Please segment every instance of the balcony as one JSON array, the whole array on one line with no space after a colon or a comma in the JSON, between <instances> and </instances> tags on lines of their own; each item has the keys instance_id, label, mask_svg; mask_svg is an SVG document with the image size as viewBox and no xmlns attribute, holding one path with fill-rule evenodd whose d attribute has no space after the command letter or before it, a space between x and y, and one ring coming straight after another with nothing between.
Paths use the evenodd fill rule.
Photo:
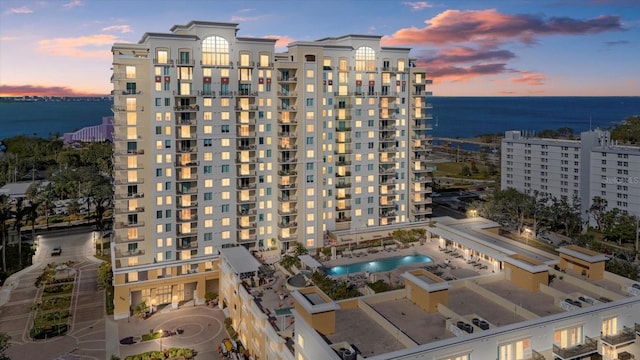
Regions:
<instances>
[{"instance_id":1,"label":"balcony","mask_svg":"<svg viewBox=\"0 0 640 360\"><path fill-rule=\"evenodd\" d=\"M431 207L426 207L416 206L411 210L412 214L419 215L427 215L432 214L432 210Z\"/></svg>"},{"instance_id":2,"label":"balcony","mask_svg":"<svg viewBox=\"0 0 640 360\"><path fill-rule=\"evenodd\" d=\"M145 208L143 206L140 206L132 208L126 207L117 207L116 209L116 213L120 214L129 213L135 213L144 212Z\"/></svg>"},{"instance_id":3,"label":"balcony","mask_svg":"<svg viewBox=\"0 0 640 360\"><path fill-rule=\"evenodd\" d=\"M281 163L296 163L297 161L297 159L295 158L278 158L278 162Z\"/></svg>"},{"instance_id":4,"label":"balcony","mask_svg":"<svg viewBox=\"0 0 640 360\"><path fill-rule=\"evenodd\" d=\"M237 211L237 215L242 216L255 216L257 213L256 209L254 208L239 207Z\"/></svg>"},{"instance_id":5,"label":"balcony","mask_svg":"<svg viewBox=\"0 0 640 360\"><path fill-rule=\"evenodd\" d=\"M242 183L244 182L239 182L237 185L237 189L240 190L244 190L255 189L256 187L256 183L254 182L250 182Z\"/></svg>"},{"instance_id":6,"label":"balcony","mask_svg":"<svg viewBox=\"0 0 640 360\"><path fill-rule=\"evenodd\" d=\"M245 89L241 89L236 92L236 96L239 97L256 97L258 96L258 92Z\"/></svg>"},{"instance_id":7,"label":"balcony","mask_svg":"<svg viewBox=\"0 0 640 360\"><path fill-rule=\"evenodd\" d=\"M347 193L336 193L335 198L338 200L344 200L351 199L351 194Z\"/></svg>"},{"instance_id":8,"label":"balcony","mask_svg":"<svg viewBox=\"0 0 640 360\"><path fill-rule=\"evenodd\" d=\"M278 124L283 125L295 125L299 122L296 121L298 120L294 118L290 119L284 119L281 117L279 117L278 120Z\"/></svg>"},{"instance_id":9,"label":"balcony","mask_svg":"<svg viewBox=\"0 0 640 360\"><path fill-rule=\"evenodd\" d=\"M624 326L622 332L615 335L602 336L601 339L602 342L611 346L618 347L616 346L624 345L635 342L636 335L633 328Z\"/></svg>"},{"instance_id":10,"label":"balcony","mask_svg":"<svg viewBox=\"0 0 640 360\"><path fill-rule=\"evenodd\" d=\"M396 215L397 214L393 211L381 211L379 214L380 217L388 218L391 217L395 217Z\"/></svg>"},{"instance_id":11,"label":"balcony","mask_svg":"<svg viewBox=\"0 0 640 360\"><path fill-rule=\"evenodd\" d=\"M279 241L284 242L289 242L297 240L297 237L295 233L290 233L287 235L278 235L277 237Z\"/></svg>"},{"instance_id":12,"label":"balcony","mask_svg":"<svg viewBox=\"0 0 640 360\"><path fill-rule=\"evenodd\" d=\"M177 97L195 97L196 95L196 91L192 90L188 91L173 91L173 95Z\"/></svg>"},{"instance_id":13,"label":"balcony","mask_svg":"<svg viewBox=\"0 0 640 360\"><path fill-rule=\"evenodd\" d=\"M278 186L279 189L293 189L297 188L297 184L294 182L290 182L292 183L279 183Z\"/></svg>"},{"instance_id":14,"label":"balcony","mask_svg":"<svg viewBox=\"0 0 640 360\"><path fill-rule=\"evenodd\" d=\"M134 256L140 256L145 255L145 251L144 249L124 250L115 249L115 256L118 258Z\"/></svg>"},{"instance_id":15,"label":"balcony","mask_svg":"<svg viewBox=\"0 0 640 360\"><path fill-rule=\"evenodd\" d=\"M294 228L298 225L296 221L292 221L290 222L279 222L278 225L279 228Z\"/></svg>"},{"instance_id":16,"label":"balcony","mask_svg":"<svg viewBox=\"0 0 640 360\"><path fill-rule=\"evenodd\" d=\"M286 215L295 214L297 210L295 207L290 207L287 209L279 208L277 211L279 215Z\"/></svg>"},{"instance_id":17,"label":"balcony","mask_svg":"<svg viewBox=\"0 0 640 360\"><path fill-rule=\"evenodd\" d=\"M351 187L351 183L349 182L339 182L335 184L336 189L337 188L349 188Z\"/></svg>"},{"instance_id":18,"label":"balcony","mask_svg":"<svg viewBox=\"0 0 640 360\"><path fill-rule=\"evenodd\" d=\"M121 92L121 95L138 95L142 94L142 92L138 90L139 91L133 90L125 90Z\"/></svg>"},{"instance_id":19,"label":"balcony","mask_svg":"<svg viewBox=\"0 0 640 360\"><path fill-rule=\"evenodd\" d=\"M246 222L238 220L237 223L237 229L251 229L256 227L256 222Z\"/></svg>"},{"instance_id":20,"label":"balcony","mask_svg":"<svg viewBox=\"0 0 640 360\"><path fill-rule=\"evenodd\" d=\"M242 230L238 231L238 236L237 238L240 243L256 242L257 240L257 236L255 233L246 235L240 234L242 233L240 232L245 230Z\"/></svg>"},{"instance_id":21,"label":"balcony","mask_svg":"<svg viewBox=\"0 0 640 360\"><path fill-rule=\"evenodd\" d=\"M182 250L197 249L198 247L198 241L186 239L179 239L177 245L177 250Z\"/></svg>"},{"instance_id":22,"label":"balcony","mask_svg":"<svg viewBox=\"0 0 640 360\"><path fill-rule=\"evenodd\" d=\"M280 77L276 80L279 82L297 82L297 77L293 76L294 77L291 76L287 77Z\"/></svg>"},{"instance_id":23,"label":"balcony","mask_svg":"<svg viewBox=\"0 0 640 360\"><path fill-rule=\"evenodd\" d=\"M255 203L256 201L256 196L248 196L246 197L239 197L237 200L238 203Z\"/></svg>"},{"instance_id":24,"label":"balcony","mask_svg":"<svg viewBox=\"0 0 640 360\"><path fill-rule=\"evenodd\" d=\"M140 184L144 183L144 178L139 178L135 179L119 179L115 181L116 186L117 185Z\"/></svg>"},{"instance_id":25,"label":"balcony","mask_svg":"<svg viewBox=\"0 0 640 360\"><path fill-rule=\"evenodd\" d=\"M285 92L279 91L277 94L278 97L296 97L298 96L297 92L293 91L287 91Z\"/></svg>"},{"instance_id":26,"label":"balcony","mask_svg":"<svg viewBox=\"0 0 640 360\"><path fill-rule=\"evenodd\" d=\"M115 200L122 200L135 199L144 198L144 193L118 193L116 192L115 196Z\"/></svg>"},{"instance_id":27,"label":"balcony","mask_svg":"<svg viewBox=\"0 0 640 360\"><path fill-rule=\"evenodd\" d=\"M197 153L197 147L193 146L194 147L186 146L178 146L178 148L176 150L177 153Z\"/></svg>"},{"instance_id":28,"label":"balcony","mask_svg":"<svg viewBox=\"0 0 640 360\"><path fill-rule=\"evenodd\" d=\"M347 166L352 165L352 161L350 160L336 160L335 166Z\"/></svg>"},{"instance_id":29,"label":"balcony","mask_svg":"<svg viewBox=\"0 0 640 360\"><path fill-rule=\"evenodd\" d=\"M530 358L528 359L533 360L546 360L545 356L534 350L532 350L532 353Z\"/></svg>"},{"instance_id":30,"label":"balcony","mask_svg":"<svg viewBox=\"0 0 640 360\"><path fill-rule=\"evenodd\" d=\"M193 59L179 59L175 60L176 65L181 66L194 66L195 64L195 60Z\"/></svg>"},{"instance_id":31,"label":"balcony","mask_svg":"<svg viewBox=\"0 0 640 360\"><path fill-rule=\"evenodd\" d=\"M561 360L567 360L574 359L596 353L598 352L598 344L597 340L585 336L585 342L568 348L561 348L557 345L553 345L553 355L557 357Z\"/></svg>"},{"instance_id":32,"label":"balcony","mask_svg":"<svg viewBox=\"0 0 640 360\"><path fill-rule=\"evenodd\" d=\"M182 215L182 213L180 212L178 212L178 216L177 217L178 221L183 222L189 222L196 221L198 220L198 216L197 213L192 213L188 215Z\"/></svg>"},{"instance_id":33,"label":"balcony","mask_svg":"<svg viewBox=\"0 0 640 360\"><path fill-rule=\"evenodd\" d=\"M197 105L181 105L177 106L174 106L174 111L179 112L192 112L199 111L199 106Z\"/></svg>"},{"instance_id":34,"label":"balcony","mask_svg":"<svg viewBox=\"0 0 640 360\"><path fill-rule=\"evenodd\" d=\"M343 172L337 172L335 173L335 177L349 177L351 176L351 172L350 171L347 171Z\"/></svg>"},{"instance_id":35,"label":"balcony","mask_svg":"<svg viewBox=\"0 0 640 360\"><path fill-rule=\"evenodd\" d=\"M288 169L290 170L279 170L278 173L279 176L295 176L297 175L297 171Z\"/></svg>"},{"instance_id":36,"label":"balcony","mask_svg":"<svg viewBox=\"0 0 640 360\"><path fill-rule=\"evenodd\" d=\"M145 225L146 224L142 221L137 221L139 222L117 222L116 224L118 228L125 228L140 227Z\"/></svg>"},{"instance_id":37,"label":"balcony","mask_svg":"<svg viewBox=\"0 0 640 360\"><path fill-rule=\"evenodd\" d=\"M126 236L119 236L115 235L114 238L115 243L122 243L137 242L141 242L145 240L144 236L139 236L135 238L129 238Z\"/></svg>"},{"instance_id":38,"label":"balcony","mask_svg":"<svg viewBox=\"0 0 640 360\"><path fill-rule=\"evenodd\" d=\"M255 67L255 61L241 62L243 61L237 61L236 64L238 68L251 68Z\"/></svg>"},{"instance_id":39,"label":"balcony","mask_svg":"<svg viewBox=\"0 0 640 360\"><path fill-rule=\"evenodd\" d=\"M177 205L180 208L193 208L198 206L198 202L196 201L189 201L191 202L185 201L179 201Z\"/></svg>"},{"instance_id":40,"label":"balcony","mask_svg":"<svg viewBox=\"0 0 640 360\"><path fill-rule=\"evenodd\" d=\"M346 222L350 222L351 221L351 217L347 216L343 217L339 217L334 220L338 223Z\"/></svg>"}]
</instances>

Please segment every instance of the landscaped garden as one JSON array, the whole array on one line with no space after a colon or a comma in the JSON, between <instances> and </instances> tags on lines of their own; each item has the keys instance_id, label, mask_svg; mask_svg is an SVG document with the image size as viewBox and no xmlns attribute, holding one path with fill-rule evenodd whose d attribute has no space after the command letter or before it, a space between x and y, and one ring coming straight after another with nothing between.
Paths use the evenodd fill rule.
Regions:
<instances>
[{"instance_id":1,"label":"landscaped garden","mask_svg":"<svg viewBox=\"0 0 640 360\"><path fill-rule=\"evenodd\" d=\"M34 339L44 339L65 334L69 330L68 321L70 317L70 310L75 272L72 267L73 262L68 262L61 265L54 263L48 264L41 275L36 279L35 285L42 288L41 298L31 307L35 313L32 327L30 331L30 337Z\"/></svg>"}]
</instances>

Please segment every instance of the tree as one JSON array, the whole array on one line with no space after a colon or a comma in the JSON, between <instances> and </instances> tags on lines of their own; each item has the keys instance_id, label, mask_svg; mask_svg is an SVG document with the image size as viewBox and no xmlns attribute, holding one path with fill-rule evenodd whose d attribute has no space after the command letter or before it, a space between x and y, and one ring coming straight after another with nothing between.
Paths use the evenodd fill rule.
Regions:
<instances>
[{"instance_id":1,"label":"tree","mask_svg":"<svg viewBox=\"0 0 640 360\"><path fill-rule=\"evenodd\" d=\"M5 353L5 352L10 346L10 344L11 336L3 332L0 332L0 360L10 360L9 358Z\"/></svg>"},{"instance_id":2,"label":"tree","mask_svg":"<svg viewBox=\"0 0 640 360\"><path fill-rule=\"evenodd\" d=\"M592 201L592 203L588 211L596 223L596 227L601 230L603 225L604 217L607 207L608 203L606 199L604 199L599 196L595 196Z\"/></svg>"},{"instance_id":3,"label":"tree","mask_svg":"<svg viewBox=\"0 0 640 360\"><path fill-rule=\"evenodd\" d=\"M27 225L30 220L32 226L31 231L32 241L35 241L35 226L38 216L38 210L41 204L37 201L38 193L39 182L33 182L29 187L26 192L26 197L29 202L29 206L27 208Z\"/></svg>"},{"instance_id":4,"label":"tree","mask_svg":"<svg viewBox=\"0 0 640 360\"><path fill-rule=\"evenodd\" d=\"M627 213L628 212L621 211L617 208L615 208L605 213L604 218L604 227L602 231L608 241L614 241L621 245L623 242L627 242L631 243L635 242L636 232L636 217Z\"/></svg>"},{"instance_id":5,"label":"tree","mask_svg":"<svg viewBox=\"0 0 640 360\"><path fill-rule=\"evenodd\" d=\"M623 122L611 130L611 139L624 143L636 144L640 142L640 115L630 117L626 118Z\"/></svg>"},{"instance_id":6,"label":"tree","mask_svg":"<svg viewBox=\"0 0 640 360\"><path fill-rule=\"evenodd\" d=\"M11 218L11 210L7 195L0 194L0 235L2 238L2 251L3 273L7 274L6 253L7 242L6 244L7 221Z\"/></svg>"},{"instance_id":7,"label":"tree","mask_svg":"<svg viewBox=\"0 0 640 360\"><path fill-rule=\"evenodd\" d=\"M12 212L13 216L15 219L14 226L14 230L16 230L18 237L18 243L19 265L19 269L22 269L22 233L21 235L22 222L27 210L23 204L24 198L19 198L16 203Z\"/></svg>"}]
</instances>

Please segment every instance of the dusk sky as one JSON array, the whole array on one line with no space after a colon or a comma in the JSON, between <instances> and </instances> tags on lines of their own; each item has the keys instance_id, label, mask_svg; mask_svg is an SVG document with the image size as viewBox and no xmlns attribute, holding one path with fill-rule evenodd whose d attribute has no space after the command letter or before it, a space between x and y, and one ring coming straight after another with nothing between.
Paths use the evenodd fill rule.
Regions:
<instances>
[{"instance_id":1,"label":"dusk sky","mask_svg":"<svg viewBox=\"0 0 640 360\"><path fill-rule=\"evenodd\" d=\"M411 53L434 81L433 91L435 96L495 96L508 95L531 96L640 96L640 0L548 0L458 1L331 0L230 1L225 0L187 1L149 0L95 0L25 1L1 0L0 5L0 96L40 95L68 96L105 95L111 91L111 45L116 42L138 42L145 32L168 32L173 25L186 24L192 20L239 23L238 36L278 38L277 51L285 51L287 43L298 40L307 41L348 34L383 35L383 45L413 48Z\"/></svg>"}]
</instances>

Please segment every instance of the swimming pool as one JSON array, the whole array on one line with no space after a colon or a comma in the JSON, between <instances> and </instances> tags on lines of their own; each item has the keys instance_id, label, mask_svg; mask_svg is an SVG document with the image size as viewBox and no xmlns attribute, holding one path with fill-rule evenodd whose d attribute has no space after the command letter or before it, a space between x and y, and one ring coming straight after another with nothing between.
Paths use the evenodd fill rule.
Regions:
<instances>
[{"instance_id":1,"label":"swimming pool","mask_svg":"<svg viewBox=\"0 0 640 360\"><path fill-rule=\"evenodd\" d=\"M356 263L339 266L335 266L325 270L326 275L339 276L368 271L369 272L383 272L392 270L402 266L430 262L433 260L429 257L424 255L417 254L415 255L411 255L388 258Z\"/></svg>"}]
</instances>

